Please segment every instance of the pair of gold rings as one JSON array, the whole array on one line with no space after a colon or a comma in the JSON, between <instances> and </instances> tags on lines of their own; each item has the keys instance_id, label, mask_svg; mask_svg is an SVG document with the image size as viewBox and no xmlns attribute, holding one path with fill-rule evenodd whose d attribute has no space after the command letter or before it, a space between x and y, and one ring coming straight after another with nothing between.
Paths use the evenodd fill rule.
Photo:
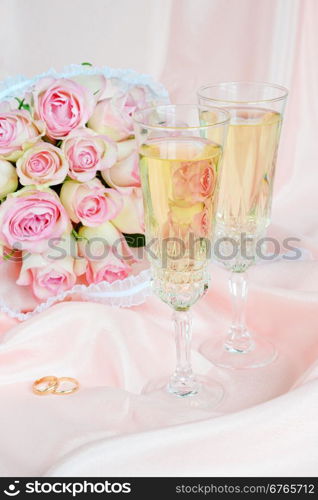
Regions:
<instances>
[{"instance_id":1,"label":"pair of gold rings","mask_svg":"<svg viewBox=\"0 0 318 500\"><path fill-rule=\"evenodd\" d=\"M65 395L74 393L79 390L79 382L75 378L69 377L60 377L60 378L53 376L45 376L35 381L32 386L33 393L40 395L54 394L57 395Z\"/></svg>"}]
</instances>

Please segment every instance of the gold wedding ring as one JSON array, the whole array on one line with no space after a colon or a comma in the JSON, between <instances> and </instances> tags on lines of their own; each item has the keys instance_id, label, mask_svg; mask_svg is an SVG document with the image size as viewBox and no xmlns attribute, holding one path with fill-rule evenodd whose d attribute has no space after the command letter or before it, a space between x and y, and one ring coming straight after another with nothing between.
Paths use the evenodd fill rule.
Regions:
<instances>
[{"instance_id":1,"label":"gold wedding ring","mask_svg":"<svg viewBox=\"0 0 318 500\"><path fill-rule=\"evenodd\" d=\"M33 392L38 395L46 395L52 393L58 386L58 378L54 376L46 376L39 379L38 379L33 383L32 388Z\"/></svg>"},{"instance_id":2,"label":"gold wedding ring","mask_svg":"<svg viewBox=\"0 0 318 500\"><path fill-rule=\"evenodd\" d=\"M53 394L58 395L62 395L71 394L77 392L79 388L79 383L75 378L69 377L60 377L58 380L58 386L54 389ZM62 389L61 386L62 384L63 386L63 382L67 382L71 384L72 385L68 388Z\"/></svg>"},{"instance_id":3,"label":"gold wedding ring","mask_svg":"<svg viewBox=\"0 0 318 500\"><path fill-rule=\"evenodd\" d=\"M74 393L79 390L79 382L75 378L69 377L60 377L60 378L53 376L46 376L36 380L33 384L32 387L34 394L41 395L53 394L58 395L65 395ZM63 385L67 386L63 389Z\"/></svg>"}]
</instances>

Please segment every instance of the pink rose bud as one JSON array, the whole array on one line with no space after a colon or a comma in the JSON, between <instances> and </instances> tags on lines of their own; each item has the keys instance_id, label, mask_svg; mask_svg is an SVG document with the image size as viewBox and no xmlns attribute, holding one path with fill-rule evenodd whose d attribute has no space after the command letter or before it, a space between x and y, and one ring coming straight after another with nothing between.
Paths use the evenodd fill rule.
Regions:
<instances>
[{"instance_id":1,"label":"pink rose bud","mask_svg":"<svg viewBox=\"0 0 318 500\"><path fill-rule=\"evenodd\" d=\"M61 149L49 143L42 141L40 141L22 154L16 165L20 183L25 186L30 185L56 185L62 183L68 172L68 165Z\"/></svg>"},{"instance_id":2,"label":"pink rose bud","mask_svg":"<svg viewBox=\"0 0 318 500\"><path fill-rule=\"evenodd\" d=\"M102 176L107 184L119 190L123 187L139 187L141 186L139 170L139 157L138 155L136 142L135 139L124 141L118 143L118 161L109 169L103 171Z\"/></svg>"},{"instance_id":3,"label":"pink rose bud","mask_svg":"<svg viewBox=\"0 0 318 500\"><path fill-rule=\"evenodd\" d=\"M89 284L94 283L99 283L105 281L111 283L118 280L122 280L128 277L131 272L131 267L125 262L121 260L110 252L105 259L93 261L95 260L88 261L86 272L86 279Z\"/></svg>"},{"instance_id":4,"label":"pink rose bud","mask_svg":"<svg viewBox=\"0 0 318 500\"><path fill-rule=\"evenodd\" d=\"M48 136L53 139L63 139L73 130L80 127L84 127L92 113L95 105L95 100L93 94L85 87L74 81L63 78L59 79L49 78L42 78L35 86L33 93L34 109L36 118L42 120L46 125L46 132Z\"/></svg>"},{"instance_id":5,"label":"pink rose bud","mask_svg":"<svg viewBox=\"0 0 318 500\"><path fill-rule=\"evenodd\" d=\"M31 254L25 253L17 284L23 286L30 286L36 298L44 300L62 293L74 286L76 282L76 275L74 271L74 259L70 256L58 259L50 259L47 254Z\"/></svg>"},{"instance_id":6,"label":"pink rose bud","mask_svg":"<svg viewBox=\"0 0 318 500\"><path fill-rule=\"evenodd\" d=\"M92 227L97 226L117 216L122 209L123 205L123 197L116 189L105 188L101 181L96 178L85 183L81 183L74 181L66 181L62 187L60 194L61 200L69 216L73 222L77 223L81 222L83 225Z\"/></svg>"},{"instance_id":7,"label":"pink rose bud","mask_svg":"<svg viewBox=\"0 0 318 500\"><path fill-rule=\"evenodd\" d=\"M48 248L48 242L52 238L60 237L64 232L71 232L71 224L65 209L61 203L57 194L49 188L37 190L32 187L25 187L15 193L8 195L7 199L0 205L0 242L10 248L15 248L40 253L44 251Z\"/></svg>"},{"instance_id":8,"label":"pink rose bud","mask_svg":"<svg viewBox=\"0 0 318 500\"><path fill-rule=\"evenodd\" d=\"M11 163L5 160L0 160L0 199L4 198L6 195L15 191L18 185L18 177L16 169Z\"/></svg>"},{"instance_id":9,"label":"pink rose bud","mask_svg":"<svg viewBox=\"0 0 318 500\"><path fill-rule=\"evenodd\" d=\"M128 246L124 237L110 222L106 222L97 227L83 227L79 230L79 234L82 239L78 241L79 253L83 261L77 261L77 270L78 274L82 274L86 272L86 278L89 283L98 283L102 281L112 282L126 278L131 272L131 265L135 260L131 251Z\"/></svg>"},{"instance_id":10,"label":"pink rose bud","mask_svg":"<svg viewBox=\"0 0 318 500\"><path fill-rule=\"evenodd\" d=\"M86 128L82 128L71 133L64 141L62 145L62 150L69 164L69 176L73 179L81 182L85 182L94 178L98 170L104 171L114 165L117 157L117 147L115 142L105 136L96 134L91 130Z\"/></svg>"},{"instance_id":11,"label":"pink rose bud","mask_svg":"<svg viewBox=\"0 0 318 500\"><path fill-rule=\"evenodd\" d=\"M45 134L44 124L38 121L34 121L28 111L24 110L9 110L0 112L0 158L12 161L16 161L23 153L23 151L29 148ZM1 109L5 109L3 105Z\"/></svg>"},{"instance_id":12,"label":"pink rose bud","mask_svg":"<svg viewBox=\"0 0 318 500\"><path fill-rule=\"evenodd\" d=\"M101 134L104 134L117 141L123 140L133 135L133 123L132 116L136 110L143 109L146 105L146 93L144 88L140 87L134 87L127 92L108 98L101 100L96 106L93 114L88 122L88 126L92 129Z\"/></svg>"}]
</instances>

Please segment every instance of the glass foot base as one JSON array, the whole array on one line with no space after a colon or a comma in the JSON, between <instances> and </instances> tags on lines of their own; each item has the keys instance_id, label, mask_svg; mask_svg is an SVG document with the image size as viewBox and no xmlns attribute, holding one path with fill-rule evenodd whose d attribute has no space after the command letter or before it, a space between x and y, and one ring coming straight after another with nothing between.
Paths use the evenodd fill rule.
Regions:
<instances>
[{"instance_id":1,"label":"glass foot base","mask_svg":"<svg viewBox=\"0 0 318 500\"><path fill-rule=\"evenodd\" d=\"M180 407L211 411L215 409L221 402L224 395L224 391L222 385L216 381L208 377L200 376L196 376L196 381L195 388L192 384L191 388L182 387L178 392L175 386L171 384L168 378L152 381L144 387L142 394L151 394L151 396L166 403L170 402Z\"/></svg>"},{"instance_id":2,"label":"glass foot base","mask_svg":"<svg viewBox=\"0 0 318 500\"><path fill-rule=\"evenodd\" d=\"M267 340L259 336L253 334L252 337L253 341L252 348L245 352L241 350L236 352L234 349L226 349L225 344L226 339L223 336L216 340L212 341L210 340L206 342L201 346L200 351L207 359L217 366L230 369L246 369L262 367L271 363L277 358L277 352L275 346Z\"/></svg>"}]
</instances>

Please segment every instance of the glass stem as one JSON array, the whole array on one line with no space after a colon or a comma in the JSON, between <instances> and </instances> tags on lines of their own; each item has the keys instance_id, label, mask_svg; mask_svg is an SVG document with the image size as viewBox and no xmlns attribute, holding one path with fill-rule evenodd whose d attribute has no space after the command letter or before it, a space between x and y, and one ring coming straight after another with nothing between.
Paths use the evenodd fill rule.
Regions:
<instances>
[{"instance_id":1,"label":"glass stem","mask_svg":"<svg viewBox=\"0 0 318 500\"><path fill-rule=\"evenodd\" d=\"M186 310L182 311L175 311L173 314L173 318L175 329L175 337L176 347L177 363L175 371L170 380L168 387L169 392L171 392L179 396L187 396L196 394L198 391L198 383L194 375L191 365L191 348L192 326L192 320L190 312Z\"/></svg>"},{"instance_id":2,"label":"glass stem","mask_svg":"<svg viewBox=\"0 0 318 500\"><path fill-rule=\"evenodd\" d=\"M229 287L232 299L233 317L231 326L225 343L225 347L228 351L233 352L242 353L251 351L254 347L254 343L252 338L246 327L245 318L246 305L248 293L248 285L246 272L232 272L229 281Z\"/></svg>"}]
</instances>

